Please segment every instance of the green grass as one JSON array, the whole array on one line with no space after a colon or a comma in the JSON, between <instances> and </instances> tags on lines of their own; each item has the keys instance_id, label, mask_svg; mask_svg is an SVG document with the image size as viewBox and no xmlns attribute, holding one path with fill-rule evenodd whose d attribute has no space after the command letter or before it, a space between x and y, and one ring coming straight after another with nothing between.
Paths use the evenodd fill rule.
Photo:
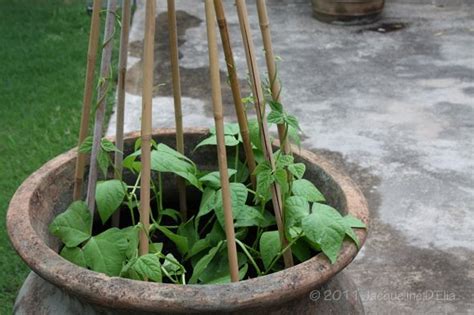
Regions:
<instances>
[{"instance_id":1,"label":"green grass","mask_svg":"<svg viewBox=\"0 0 474 315\"><path fill-rule=\"evenodd\" d=\"M25 178L48 160L76 145L79 127L90 19L85 10L85 1L60 0L18 0L14 1L0 0L0 168L0 266L1 270L0 283L0 314L10 314L15 297L29 270L12 248L8 239L5 223L5 216L9 201L17 188Z\"/></svg>"}]
</instances>

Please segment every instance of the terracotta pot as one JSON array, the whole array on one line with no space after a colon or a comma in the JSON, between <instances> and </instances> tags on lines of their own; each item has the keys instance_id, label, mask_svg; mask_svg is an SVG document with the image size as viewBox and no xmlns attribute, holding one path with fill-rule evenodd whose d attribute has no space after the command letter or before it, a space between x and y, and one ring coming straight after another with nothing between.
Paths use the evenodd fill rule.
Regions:
<instances>
[{"instance_id":1,"label":"terracotta pot","mask_svg":"<svg viewBox=\"0 0 474 315\"><path fill-rule=\"evenodd\" d=\"M245 314L252 312L314 314L314 302L308 297L311 291L320 288L350 263L359 251L351 241L345 241L337 262L331 264L324 255L320 254L291 268L265 276L230 284L216 285L180 285L152 283L111 277L76 266L58 255L60 241L48 233L48 225L56 215L65 210L72 198L73 178L76 154L74 149L50 161L29 177L16 192L9 206L7 217L8 233L15 249L32 270L60 292L69 296L97 312L130 313L136 314L145 313L188 313L233 312ZM368 224L368 211L365 199L360 191L348 177L339 171L326 159L309 151L296 149L296 160L303 162L307 165L307 178L316 184L327 197L328 203L345 213L350 213ZM192 152L195 145L208 135L205 129L187 129L185 135L187 154L201 167L216 168L215 155L215 148L210 147ZM155 132L154 136L155 140L174 146L174 130L162 129ZM131 150L138 133L130 133L126 139L126 153ZM363 245L367 235L366 230L358 229L356 233Z\"/></svg>"},{"instance_id":2,"label":"terracotta pot","mask_svg":"<svg viewBox=\"0 0 474 315\"><path fill-rule=\"evenodd\" d=\"M385 0L312 0L313 10L314 16L319 20L330 23L331 22L340 22L350 24L363 24L372 22L379 17L383 10Z\"/></svg>"}]
</instances>

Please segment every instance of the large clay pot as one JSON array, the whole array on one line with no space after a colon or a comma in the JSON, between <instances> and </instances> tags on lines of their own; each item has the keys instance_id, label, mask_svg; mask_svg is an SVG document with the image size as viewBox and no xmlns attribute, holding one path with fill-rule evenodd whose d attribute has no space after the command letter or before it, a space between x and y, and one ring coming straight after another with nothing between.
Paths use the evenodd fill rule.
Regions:
<instances>
[{"instance_id":1,"label":"large clay pot","mask_svg":"<svg viewBox=\"0 0 474 315\"><path fill-rule=\"evenodd\" d=\"M291 268L265 276L234 283L219 285L179 285L144 282L112 277L76 266L58 255L60 241L48 233L48 225L56 215L64 211L72 199L72 193L76 153L74 149L50 161L29 177L16 192L9 206L7 217L8 233L15 249L32 270L44 280L46 285L37 287L39 278L32 273L21 292L29 292L28 298L20 296L14 309L19 313L28 313L45 309L45 294L50 294L51 301L59 301L55 309L65 313L91 314L100 313L126 314L219 313L231 312L236 313L313 314L319 312L309 294L319 289L352 261L359 249L351 242L345 241L337 262L331 264L324 255L320 254ZM368 224L368 211L365 199L360 191L348 177L339 171L326 159L308 151L295 149L295 159L307 165L307 178L316 184L327 197L328 203L345 213L350 213ZM201 168L216 168L215 147L209 147L192 152L195 145L207 135L207 129L190 129L185 132L186 152ZM154 140L174 146L174 130L156 130ZM344 313L361 313L359 302L355 296L344 309ZM125 152L130 153L138 133L130 133L125 140ZM366 230L358 229L356 233L363 245L367 234Z\"/></svg>"},{"instance_id":2,"label":"large clay pot","mask_svg":"<svg viewBox=\"0 0 474 315\"><path fill-rule=\"evenodd\" d=\"M326 22L340 22L350 24L360 24L369 23L379 17L383 10L385 0L312 0L313 10L314 16L319 20Z\"/></svg>"}]
</instances>

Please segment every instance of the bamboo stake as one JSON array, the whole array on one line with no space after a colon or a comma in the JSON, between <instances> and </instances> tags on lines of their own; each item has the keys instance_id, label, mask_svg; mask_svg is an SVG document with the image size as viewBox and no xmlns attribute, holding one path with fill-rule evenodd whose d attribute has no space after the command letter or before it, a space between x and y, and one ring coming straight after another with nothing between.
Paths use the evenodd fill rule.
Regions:
<instances>
[{"instance_id":1,"label":"bamboo stake","mask_svg":"<svg viewBox=\"0 0 474 315\"><path fill-rule=\"evenodd\" d=\"M274 168L275 164L273 157L273 152L269 134L265 112L265 102L259 73L255 55L255 51L250 30L250 25L248 20L247 11L245 0L236 0L236 5L246 54L250 77L253 89L255 100L255 105L257 114L257 118L260 124L260 131L266 160L271 164L272 168ZM284 231L283 212L283 208L280 188L275 182L272 186L272 201L279 233L282 248L286 248L288 244ZM286 268L293 266L293 259L291 249L290 247L283 255L285 266Z\"/></svg>"},{"instance_id":2,"label":"bamboo stake","mask_svg":"<svg viewBox=\"0 0 474 315\"><path fill-rule=\"evenodd\" d=\"M215 125L216 129L217 141L218 160L221 184L225 223L225 228L227 243L229 266L232 282L239 281L239 273L233 219L227 163L226 151L224 137L224 129L222 103L219 68L218 50L216 37L215 22L215 13L212 0L205 0L205 6L207 30L209 53L210 75L212 90L212 97Z\"/></svg>"},{"instance_id":3,"label":"bamboo stake","mask_svg":"<svg viewBox=\"0 0 474 315\"><path fill-rule=\"evenodd\" d=\"M253 175L256 165L249 134L247 115L243 106L239 82L237 75L230 39L224 8L221 0L214 0L214 4L219 28L229 77L233 98L235 108L240 131L242 137L244 149L250 174L251 174L251 181L254 188L256 187L256 180L254 175Z\"/></svg>"},{"instance_id":4,"label":"bamboo stake","mask_svg":"<svg viewBox=\"0 0 474 315\"><path fill-rule=\"evenodd\" d=\"M115 151L114 162L116 170L115 175L115 179L122 179L123 165L123 153L124 147L123 143L124 129L124 118L125 96L125 87L127 67L128 51L129 34L131 14L131 0L124 0L122 4L122 24L120 42L118 78L117 96L117 109L116 132L116 146L119 151ZM112 218L112 225L118 228L120 221L120 211L116 211Z\"/></svg>"},{"instance_id":5,"label":"bamboo stake","mask_svg":"<svg viewBox=\"0 0 474 315\"><path fill-rule=\"evenodd\" d=\"M99 40L100 20L101 0L94 0L93 7L90 30L88 51L87 56L87 62L86 75L83 98L83 105L79 135L78 148L81 145L87 136L89 127L90 115L94 82L94 74ZM78 152L76 161L75 176L73 199L78 200L82 198L82 188L87 154Z\"/></svg>"},{"instance_id":6,"label":"bamboo stake","mask_svg":"<svg viewBox=\"0 0 474 315\"><path fill-rule=\"evenodd\" d=\"M101 83L99 84L98 99L98 104L95 115L95 120L93 140L92 150L90 160L89 177L87 191L87 204L92 214L94 213L95 205L95 193L98 175L97 162L97 158L101 143L106 106L107 92L109 84L109 80L108 78L111 74L111 61L113 45L113 37L115 20L116 0L108 0L104 36L100 74Z\"/></svg>"},{"instance_id":7,"label":"bamboo stake","mask_svg":"<svg viewBox=\"0 0 474 315\"><path fill-rule=\"evenodd\" d=\"M142 163L141 176L140 201L140 221L144 227L140 230L139 241L139 251L140 255L148 254L149 243L148 238L150 207L150 192L151 170L151 148L152 126L152 104L153 82L154 58L155 15L155 0L146 2L145 30L144 47L143 85L142 108L141 131L142 146L141 163Z\"/></svg>"},{"instance_id":8,"label":"bamboo stake","mask_svg":"<svg viewBox=\"0 0 474 315\"><path fill-rule=\"evenodd\" d=\"M280 102L281 86L277 76L277 72L275 59L271 40L271 36L267 11L266 7L265 0L257 0L257 8L259 20L260 27L262 35L263 42L265 54L270 87L273 101ZM277 127L280 143L285 154L289 154L291 150L284 124L278 124Z\"/></svg>"},{"instance_id":9,"label":"bamboo stake","mask_svg":"<svg viewBox=\"0 0 474 315\"><path fill-rule=\"evenodd\" d=\"M175 0L168 0L167 4L168 6L168 17L169 37L170 53L172 76L174 103L176 134L176 141L177 151L184 154L184 143L183 122L183 118L181 102L181 91L179 65L178 44L178 38L176 16ZM180 212L183 220L187 220L187 212L186 189L185 182L181 177L177 177L177 185L179 197Z\"/></svg>"}]
</instances>

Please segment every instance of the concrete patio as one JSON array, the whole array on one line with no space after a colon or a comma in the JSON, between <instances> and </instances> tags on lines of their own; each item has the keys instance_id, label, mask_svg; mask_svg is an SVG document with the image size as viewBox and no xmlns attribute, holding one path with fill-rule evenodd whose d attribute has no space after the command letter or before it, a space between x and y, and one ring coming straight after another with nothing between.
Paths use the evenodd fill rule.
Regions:
<instances>
[{"instance_id":1,"label":"concrete patio","mask_svg":"<svg viewBox=\"0 0 474 315\"><path fill-rule=\"evenodd\" d=\"M275 53L283 59L279 66L283 85L282 100L287 110L299 118L304 133L302 146L328 155L358 183L368 199L371 215L370 236L362 251L347 270L358 286L367 314L474 314L474 168L473 143L474 111L474 2L467 0L388 0L382 19L371 25L349 27L321 23L312 18L310 0L268 0L268 5ZM183 89L183 107L185 127L212 125L206 34L202 1L177 0L180 60ZM174 127L173 102L171 90L165 1L158 1L157 28L155 59L154 127ZM134 15L129 50L129 76L127 82L126 131L140 129L142 57L144 17L143 0ZM230 1L225 2L240 80L246 83L245 58L235 11ZM264 61L255 6L248 0L253 33L263 70ZM229 88L224 93L227 121L235 121ZM115 116L112 116L108 133L114 134ZM227 80L222 59L222 81Z\"/></svg>"}]
</instances>

